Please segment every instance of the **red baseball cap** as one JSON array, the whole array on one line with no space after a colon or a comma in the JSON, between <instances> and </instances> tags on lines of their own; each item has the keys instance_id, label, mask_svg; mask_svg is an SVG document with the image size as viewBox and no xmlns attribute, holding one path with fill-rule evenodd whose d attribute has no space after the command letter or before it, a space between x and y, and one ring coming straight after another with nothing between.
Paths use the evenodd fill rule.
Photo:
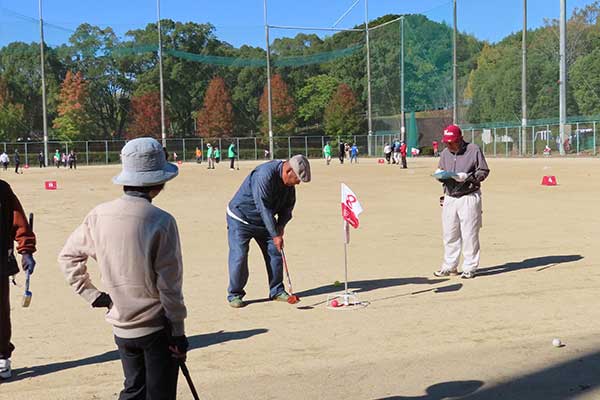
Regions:
<instances>
[{"instance_id":1,"label":"red baseball cap","mask_svg":"<svg viewBox=\"0 0 600 400\"><path fill-rule=\"evenodd\" d=\"M451 143L459 141L462 137L462 132L460 128L458 126L454 125L449 125L444 129L442 141L444 143Z\"/></svg>"}]
</instances>

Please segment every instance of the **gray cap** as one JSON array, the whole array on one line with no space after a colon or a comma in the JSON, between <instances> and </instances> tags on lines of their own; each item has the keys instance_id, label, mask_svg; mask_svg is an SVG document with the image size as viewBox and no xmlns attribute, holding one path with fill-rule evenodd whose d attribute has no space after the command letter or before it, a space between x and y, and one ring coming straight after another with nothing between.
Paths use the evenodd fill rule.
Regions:
<instances>
[{"instance_id":1,"label":"gray cap","mask_svg":"<svg viewBox=\"0 0 600 400\"><path fill-rule=\"evenodd\" d=\"M117 176L113 178L113 183L118 185L144 187L158 185L166 182L174 178L178 175L178 168L173 164L167 162L163 148L157 140L147 137L134 139L128 142L121 150L122 172Z\"/></svg>"},{"instance_id":2,"label":"gray cap","mask_svg":"<svg viewBox=\"0 0 600 400\"><path fill-rule=\"evenodd\" d=\"M303 155L296 155L289 159L289 163L291 167L294 172L302 182L311 182L311 172L309 160Z\"/></svg>"}]
</instances>

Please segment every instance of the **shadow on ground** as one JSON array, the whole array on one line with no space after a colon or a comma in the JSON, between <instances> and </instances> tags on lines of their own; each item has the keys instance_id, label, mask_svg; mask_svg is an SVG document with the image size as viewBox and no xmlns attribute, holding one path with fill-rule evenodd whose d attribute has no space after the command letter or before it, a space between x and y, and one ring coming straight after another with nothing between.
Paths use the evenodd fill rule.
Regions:
<instances>
[{"instance_id":1,"label":"shadow on ground","mask_svg":"<svg viewBox=\"0 0 600 400\"><path fill-rule=\"evenodd\" d=\"M512 262L490 267L477 269L477 276L489 276L498 274L508 272L526 269L537 268L541 271L550 268L559 264L578 261L584 258L582 255L554 255L552 256L547 256L531 258L518 262Z\"/></svg>"},{"instance_id":2,"label":"shadow on ground","mask_svg":"<svg viewBox=\"0 0 600 400\"><path fill-rule=\"evenodd\" d=\"M444 282L448 279L432 279L421 277L410 277L408 278L393 278L353 281L349 282L349 288L358 293L368 292L373 290L411 284L428 284L430 285ZM343 291L345 286L341 285L337 285L331 284L295 293L300 297L304 297L327 294Z\"/></svg>"},{"instance_id":3,"label":"shadow on ground","mask_svg":"<svg viewBox=\"0 0 600 400\"><path fill-rule=\"evenodd\" d=\"M600 350L536 371L515 377L479 390L483 383L479 381L468 381L446 382L433 385L426 389L426 394L422 396L394 396L381 398L377 400L440 400L444 399L469 400L521 399L526 400L564 400L575 399L583 395L591 396L592 391L600 389ZM600 398L600 393L595 393L596 398Z\"/></svg>"},{"instance_id":4,"label":"shadow on ground","mask_svg":"<svg viewBox=\"0 0 600 400\"><path fill-rule=\"evenodd\" d=\"M7 384L24 379L41 376L73 368L119 360L119 355L117 350L113 350L97 355L76 360L60 362L49 364L17 369L13 370L13 377L5 382L0 380L0 384ZM189 351L214 345L234 340L242 340L247 339L253 336L266 333L267 329L261 328L242 331L228 332L222 331L206 334L201 334L188 337L189 345Z\"/></svg>"}]
</instances>

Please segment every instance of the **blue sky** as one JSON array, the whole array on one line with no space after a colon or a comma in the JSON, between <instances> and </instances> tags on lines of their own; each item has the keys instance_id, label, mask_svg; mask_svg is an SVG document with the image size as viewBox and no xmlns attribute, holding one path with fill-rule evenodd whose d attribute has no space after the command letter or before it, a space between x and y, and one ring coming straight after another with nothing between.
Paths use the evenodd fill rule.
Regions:
<instances>
[{"instance_id":1,"label":"blue sky","mask_svg":"<svg viewBox=\"0 0 600 400\"><path fill-rule=\"evenodd\" d=\"M51 25L46 28L46 40L51 46L66 42L70 34L80 23L87 22L95 25L110 26L121 36L128 30L142 27L156 19L156 0L44 0L44 20ZM217 36L237 47L243 44L264 47L263 0L161 0L161 17L182 21L209 22L215 25ZM522 28L522 0L458 0L459 30L474 34L479 38L494 42ZM352 4L355 0L268 0L269 9L268 16L270 25L288 25L318 27L330 27ZM39 29L35 19L38 15L38 0L0 0L0 45L19 40L27 42L38 41ZM452 14L452 0L369 0L369 20L390 13L398 14L423 13L433 20L451 22ZM529 0L528 23L530 28L541 26L546 18L558 18L560 0ZM364 4L362 0L338 26L351 27L364 21ZM593 2L590 0L567 0L569 15L575 7L582 7ZM294 31L272 31L272 37L296 35Z\"/></svg>"}]
</instances>

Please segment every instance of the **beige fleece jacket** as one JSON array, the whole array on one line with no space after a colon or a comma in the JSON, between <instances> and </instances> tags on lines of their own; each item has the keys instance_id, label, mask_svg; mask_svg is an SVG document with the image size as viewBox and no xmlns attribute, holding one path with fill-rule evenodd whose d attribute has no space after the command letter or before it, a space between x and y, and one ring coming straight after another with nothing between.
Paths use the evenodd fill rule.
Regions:
<instances>
[{"instance_id":1,"label":"beige fleece jacket","mask_svg":"<svg viewBox=\"0 0 600 400\"><path fill-rule=\"evenodd\" d=\"M69 237L58 258L60 266L69 284L91 305L101 293L93 284L87 271L87 261L89 257L97 261L101 274L102 284L114 303L105 319L112 324L115 335L124 338L134 338L148 335L164 327L165 317L172 323L172 335L177 336L184 335L184 320L187 316L182 293L182 282L183 270L179 236L175 219L169 214L142 198L125 195L119 199L99 205L86 216L82 224Z\"/></svg>"}]
</instances>

